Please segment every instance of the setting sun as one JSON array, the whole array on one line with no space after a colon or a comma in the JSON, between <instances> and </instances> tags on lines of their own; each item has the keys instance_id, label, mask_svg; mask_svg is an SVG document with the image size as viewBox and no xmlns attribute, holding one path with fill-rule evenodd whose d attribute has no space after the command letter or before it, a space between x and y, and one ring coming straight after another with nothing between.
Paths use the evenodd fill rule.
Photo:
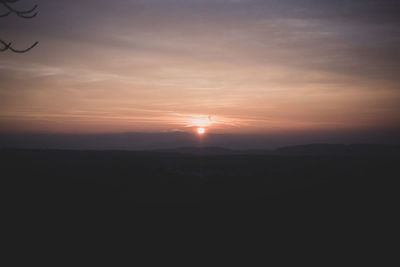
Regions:
<instances>
[{"instance_id":1,"label":"setting sun","mask_svg":"<svg viewBox=\"0 0 400 267\"><path fill-rule=\"evenodd\" d=\"M203 135L205 132L205 128L199 128L198 127L197 132L199 135Z\"/></svg>"}]
</instances>

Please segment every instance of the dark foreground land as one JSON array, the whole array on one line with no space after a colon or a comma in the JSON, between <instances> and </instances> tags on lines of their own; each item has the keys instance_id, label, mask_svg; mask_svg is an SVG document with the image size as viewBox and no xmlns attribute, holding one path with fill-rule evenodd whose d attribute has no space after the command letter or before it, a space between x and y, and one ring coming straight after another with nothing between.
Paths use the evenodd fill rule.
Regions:
<instances>
[{"instance_id":1,"label":"dark foreground land","mask_svg":"<svg viewBox=\"0 0 400 267\"><path fill-rule=\"evenodd\" d=\"M364 205L389 201L392 196L393 185L400 175L400 157L399 148L394 146L335 146L317 145L286 148L274 151L257 151L237 152L214 148L138 152L132 151L89 151L0 149L1 187L8 203L31 203L62 204L98 203L122 200L134 206L145 207L249 206L254 207L284 202L305 203L316 205L346 205L350 203L360 203Z\"/></svg>"},{"instance_id":2,"label":"dark foreground land","mask_svg":"<svg viewBox=\"0 0 400 267\"><path fill-rule=\"evenodd\" d=\"M11 236L6 243L14 262L21 259L42 262L82 262L72 257L84 255L90 263L95 259L107 258L111 265L121 260L120 254L125 253L135 260L142 257L144 262L185 262L185 266L197 263L225 265L230 261L246 266L258 266L261 261L270 265L274 256L279 263L317 263L316 266L334 266L346 263L359 264L360 260L381 264L386 258L385 254L376 254L383 247L385 251L395 251L392 245L397 240L394 234L398 228L396 199L398 189L395 185L400 173L398 147L372 146L318 146L289 147L275 151L233 151L217 148L194 149L190 148L153 152L30 150L0 149L2 213L3 232ZM207 207L204 209L189 209L185 207ZM115 255L109 252L116 249Z\"/></svg>"}]
</instances>

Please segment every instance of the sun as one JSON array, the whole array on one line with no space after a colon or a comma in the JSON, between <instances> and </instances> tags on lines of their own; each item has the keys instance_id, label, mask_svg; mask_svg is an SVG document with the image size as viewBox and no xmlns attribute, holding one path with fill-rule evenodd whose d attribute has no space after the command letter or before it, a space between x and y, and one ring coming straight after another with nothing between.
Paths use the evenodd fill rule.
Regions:
<instances>
[{"instance_id":1,"label":"sun","mask_svg":"<svg viewBox=\"0 0 400 267\"><path fill-rule=\"evenodd\" d=\"M197 132L199 135L203 135L205 132L205 128L197 128Z\"/></svg>"}]
</instances>

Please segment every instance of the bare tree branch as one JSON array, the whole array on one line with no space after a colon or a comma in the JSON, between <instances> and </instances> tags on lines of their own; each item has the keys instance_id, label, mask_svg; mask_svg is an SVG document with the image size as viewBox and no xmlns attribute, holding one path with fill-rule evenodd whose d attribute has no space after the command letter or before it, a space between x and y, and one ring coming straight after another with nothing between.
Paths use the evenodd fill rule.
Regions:
<instances>
[{"instance_id":1,"label":"bare tree branch","mask_svg":"<svg viewBox=\"0 0 400 267\"><path fill-rule=\"evenodd\" d=\"M6 12L8 13L1 14L0 17L5 17L11 14L11 12Z\"/></svg>"},{"instance_id":2,"label":"bare tree branch","mask_svg":"<svg viewBox=\"0 0 400 267\"><path fill-rule=\"evenodd\" d=\"M0 42L3 46L3 48L0 48L0 51L3 52L7 50L9 50L15 53L25 53L29 51L35 47L39 42L36 41L34 44L29 47L25 49L19 50L21 49L16 49L12 46L12 42L7 43L4 41L0 39Z\"/></svg>"},{"instance_id":3,"label":"bare tree branch","mask_svg":"<svg viewBox=\"0 0 400 267\"><path fill-rule=\"evenodd\" d=\"M9 4L11 4L16 2L20 0L0 0L0 4L4 6L8 11L8 12L1 14L0 13L0 18L9 16L11 14L15 14L19 17L23 18L28 19L34 18L37 14L38 13L36 10L38 6L39 5L34 5L31 9L23 11L14 8ZM37 41L29 47L25 49L16 49L12 46L12 42L8 43L0 39L0 44L4 46L0 48L0 52L4 52L8 50L13 52L16 53L24 53L29 51L35 47L38 43Z\"/></svg>"},{"instance_id":4,"label":"bare tree branch","mask_svg":"<svg viewBox=\"0 0 400 267\"><path fill-rule=\"evenodd\" d=\"M0 17L4 17L9 15L12 13L13 13L20 17L29 19L35 17L38 13L39 12L32 13L37 9L38 5L34 5L34 7L29 10L25 10L25 11L18 10L12 7L9 3L14 3L18 1L19 0L0 0L0 2L4 7L8 9L8 12L4 14L0 15Z\"/></svg>"},{"instance_id":5,"label":"bare tree branch","mask_svg":"<svg viewBox=\"0 0 400 267\"><path fill-rule=\"evenodd\" d=\"M3 52L9 49L12 43L10 42L11 43L7 43L0 39L0 43L2 43L4 47L2 48L0 48L0 51Z\"/></svg>"}]
</instances>

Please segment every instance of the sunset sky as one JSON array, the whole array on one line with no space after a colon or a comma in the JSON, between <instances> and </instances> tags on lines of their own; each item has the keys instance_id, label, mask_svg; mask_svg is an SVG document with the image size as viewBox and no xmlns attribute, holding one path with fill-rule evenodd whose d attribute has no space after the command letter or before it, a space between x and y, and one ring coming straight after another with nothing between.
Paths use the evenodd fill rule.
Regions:
<instances>
[{"instance_id":1,"label":"sunset sky","mask_svg":"<svg viewBox=\"0 0 400 267\"><path fill-rule=\"evenodd\" d=\"M39 3L39 15L30 21L12 16L1 18L0 38L6 41L13 41L14 47L23 48L38 40L40 44L27 54L0 53L0 133L98 133L195 131L198 127L206 128L206 133L260 134L317 131L387 131L400 128L400 1L370 0L110 0L62 1L47 0L21 1L16 6L23 8Z\"/></svg>"}]
</instances>

